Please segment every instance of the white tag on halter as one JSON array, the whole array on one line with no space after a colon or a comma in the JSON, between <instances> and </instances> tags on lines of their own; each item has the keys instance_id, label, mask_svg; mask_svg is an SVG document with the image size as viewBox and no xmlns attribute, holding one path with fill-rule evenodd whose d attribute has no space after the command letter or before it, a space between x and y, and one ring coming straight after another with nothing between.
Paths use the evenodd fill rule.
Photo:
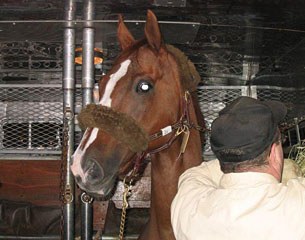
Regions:
<instances>
[{"instance_id":1,"label":"white tag on halter","mask_svg":"<svg viewBox=\"0 0 305 240\"><path fill-rule=\"evenodd\" d=\"M172 127L170 126L168 126L166 127L162 129L161 128L162 136L163 136L168 134L172 132Z\"/></svg>"}]
</instances>

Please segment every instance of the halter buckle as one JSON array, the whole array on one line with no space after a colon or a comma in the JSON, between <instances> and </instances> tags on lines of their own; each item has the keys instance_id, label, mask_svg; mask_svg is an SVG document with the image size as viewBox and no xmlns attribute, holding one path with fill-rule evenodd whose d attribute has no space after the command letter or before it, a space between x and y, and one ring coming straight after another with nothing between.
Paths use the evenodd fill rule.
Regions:
<instances>
[{"instance_id":1,"label":"halter buckle","mask_svg":"<svg viewBox=\"0 0 305 240\"><path fill-rule=\"evenodd\" d=\"M185 128L183 132L184 133L180 149L180 154L183 154L184 153L189 140L190 132L189 128L188 127L184 125Z\"/></svg>"},{"instance_id":2,"label":"halter buckle","mask_svg":"<svg viewBox=\"0 0 305 240\"><path fill-rule=\"evenodd\" d=\"M175 136L179 136L180 134L188 132L189 130L188 126L184 124L182 124L177 130L175 134Z\"/></svg>"}]
</instances>

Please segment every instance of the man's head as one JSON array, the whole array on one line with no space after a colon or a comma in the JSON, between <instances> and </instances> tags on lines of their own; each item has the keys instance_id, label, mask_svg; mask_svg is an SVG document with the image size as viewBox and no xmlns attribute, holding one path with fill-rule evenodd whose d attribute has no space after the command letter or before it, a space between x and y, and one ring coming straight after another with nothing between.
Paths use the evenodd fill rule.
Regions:
<instances>
[{"instance_id":1,"label":"man's head","mask_svg":"<svg viewBox=\"0 0 305 240\"><path fill-rule=\"evenodd\" d=\"M285 105L277 101L260 101L256 99L248 97L239 97L229 105L219 112L219 117L213 121L211 129L211 147L216 156L220 160L221 165L241 163L258 157L273 143L277 134L279 122L283 120L287 112Z\"/></svg>"}]
</instances>

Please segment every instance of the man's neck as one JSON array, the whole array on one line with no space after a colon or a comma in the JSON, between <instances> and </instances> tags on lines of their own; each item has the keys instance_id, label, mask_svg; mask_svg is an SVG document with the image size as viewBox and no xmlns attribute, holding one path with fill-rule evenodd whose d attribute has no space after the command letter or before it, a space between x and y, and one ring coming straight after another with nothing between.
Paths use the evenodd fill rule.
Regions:
<instances>
[{"instance_id":1,"label":"man's neck","mask_svg":"<svg viewBox=\"0 0 305 240\"><path fill-rule=\"evenodd\" d=\"M246 170L249 172L255 172L266 173L271 175L279 181L277 182L280 182L282 177L282 173L280 172L275 168L269 165L264 165L266 166L257 167Z\"/></svg>"}]
</instances>

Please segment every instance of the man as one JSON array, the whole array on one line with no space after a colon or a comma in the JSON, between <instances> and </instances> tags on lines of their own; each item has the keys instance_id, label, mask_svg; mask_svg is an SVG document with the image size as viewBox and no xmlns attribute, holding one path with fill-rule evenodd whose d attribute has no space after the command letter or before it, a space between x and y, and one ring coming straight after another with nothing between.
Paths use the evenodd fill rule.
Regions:
<instances>
[{"instance_id":1,"label":"man","mask_svg":"<svg viewBox=\"0 0 305 240\"><path fill-rule=\"evenodd\" d=\"M283 120L287 111L284 104L274 101L261 101L248 97L240 97L234 101L220 112L218 118L212 123L210 140L212 149L218 159L207 162L203 162L200 166L192 168L183 173L179 180L178 192L171 206L171 218L176 240L260 240L264 239L279 240L296 240L305 239L305 182L304 178L291 179L285 184L280 182L283 168L283 153L278 126L279 122Z\"/></svg>"}]
</instances>

